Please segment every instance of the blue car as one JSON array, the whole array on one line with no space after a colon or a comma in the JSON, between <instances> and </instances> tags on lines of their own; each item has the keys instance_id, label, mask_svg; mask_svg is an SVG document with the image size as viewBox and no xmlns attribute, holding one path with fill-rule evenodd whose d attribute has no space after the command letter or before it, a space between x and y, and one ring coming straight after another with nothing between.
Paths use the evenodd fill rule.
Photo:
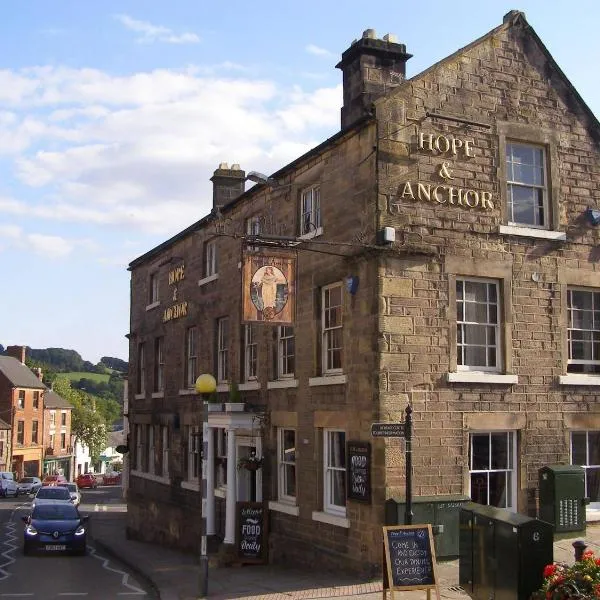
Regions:
<instances>
[{"instance_id":1,"label":"blue car","mask_svg":"<svg viewBox=\"0 0 600 600\"><path fill-rule=\"evenodd\" d=\"M25 523L24 536L24 554L27 555L37 550L47 552L70 552L81 555L86 555L86 545L88 516L82 516L73 504L67 502L44 503L35 506L31 514L22 518Z\"/></svg>"}]
</instances>

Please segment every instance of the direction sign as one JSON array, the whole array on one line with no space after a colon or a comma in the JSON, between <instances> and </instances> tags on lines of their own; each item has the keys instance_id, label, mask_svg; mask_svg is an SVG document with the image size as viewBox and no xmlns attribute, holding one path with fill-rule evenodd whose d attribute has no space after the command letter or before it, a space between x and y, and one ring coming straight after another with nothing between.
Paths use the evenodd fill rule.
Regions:
<instances>
[{"instance_id":1,"label":"direction sign","mask_svg":"<svg viewBox=\"0 0 600 600\"><path fill-rule=\"evenodd\" d=\"M371 435L374 437L405 437L405 422L384 422L382 423L372 423L371 428Z\"/></svg>"}]
</instances>

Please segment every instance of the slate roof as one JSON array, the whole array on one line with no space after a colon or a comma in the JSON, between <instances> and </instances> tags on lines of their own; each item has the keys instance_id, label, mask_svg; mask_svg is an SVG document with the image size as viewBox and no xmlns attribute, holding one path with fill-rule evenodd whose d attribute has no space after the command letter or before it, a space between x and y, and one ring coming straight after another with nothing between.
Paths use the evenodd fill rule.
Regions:
<instances>
[{"instance_id":1,"label":"slate roof","mask_svg":"<svg viewBox=\"0 0 600 600\"><path fill-rule=\"evenodd\" d=\"M13 387L36 389L44 390L46 387L42 382L27 366L23 364L16 358L8 356L0 356L0 371L8 380Z\"/></svg>"},{"instance_id":2,"label":"slate roof","mask_svg":"<svg viewBox=\"0 0 600 600\"><path fill-rule=\"evenodd\" d=\"M72 409L73 407L68 401L64 399L52 390L49 390L44 396L44 408L49 409Z\"/></svg>"}]
</instances>

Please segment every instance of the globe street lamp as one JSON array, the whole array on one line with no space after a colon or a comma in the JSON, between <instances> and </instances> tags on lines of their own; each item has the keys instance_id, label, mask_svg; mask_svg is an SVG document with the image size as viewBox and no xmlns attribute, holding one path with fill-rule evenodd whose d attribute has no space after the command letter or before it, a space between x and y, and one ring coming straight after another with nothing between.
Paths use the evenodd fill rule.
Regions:
<instances>
[{"instance_id":1,"label":"globe street lamp","mask_svg":"<svg viewBox=\"0 0 600 600\"><path fill-rule=\"evenodd\" d=\"M202 402L202 468L201 505L201 537L200 560L199 587L199 598L206 598L208 594L208 563L207 540L207 480L208 434L208 398L216 389L216 380L211 374L202 374L196 379L195 386L195 391L201 396Z\"/></svg>"}]
</instances>

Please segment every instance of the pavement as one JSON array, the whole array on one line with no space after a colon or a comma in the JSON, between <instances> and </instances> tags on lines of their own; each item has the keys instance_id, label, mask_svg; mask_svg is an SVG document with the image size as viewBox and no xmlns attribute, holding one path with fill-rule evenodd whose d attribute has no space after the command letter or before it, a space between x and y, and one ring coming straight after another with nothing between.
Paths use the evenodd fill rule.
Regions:
<instances>
[{"instance_id":1,"label":"pavement","mask_svg":"<svg viewBox=\"0 0 600 600\"><path fill-rule=\"evenodd\" d=\"M215 567L211 565L209 569L208 595L210 599L295 600L307 600L313 598L347 597L356 600L382 600L382 579L367 581L351 574L336 572L320 572L276 565L247 565L235 567ZM160 600L197 600L199 587L199 568L198 557L159 545L128 539L126 535L126 509L123 505L108 507L96 513L81 507L82 512L91 514L90 536L99 548L128 567L155 590ZM585 535L578 534L554 541L554 561L570 564L574 563L573 541L583 540L589 550L600 556L600 522L588 523ZM468 594L458 585L459 571L458 560L437 562L437 570L440 598L468 600ZM413 591L402 591L403 600L423 600L425 590Z\"/></svg>"}]
</instances>

